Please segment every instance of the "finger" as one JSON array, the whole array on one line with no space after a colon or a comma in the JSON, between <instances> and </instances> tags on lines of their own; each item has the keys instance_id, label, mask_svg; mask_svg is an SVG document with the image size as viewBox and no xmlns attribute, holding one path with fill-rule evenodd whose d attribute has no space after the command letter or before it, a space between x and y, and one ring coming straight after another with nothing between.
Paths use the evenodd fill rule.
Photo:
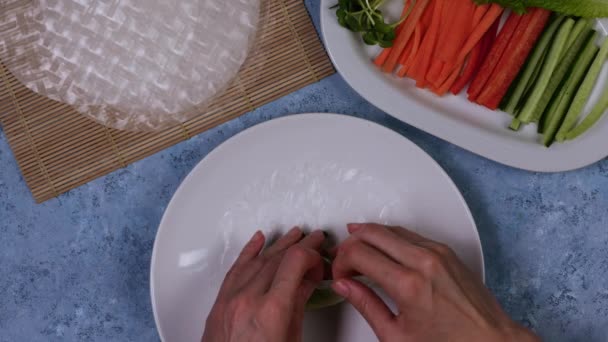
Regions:
<instances>
[{"instance_id":1,"label":"finger","mask_svg":"<svg viewBox=\"0 0 608 342\"><path fill-rule=\"evenodd\" d=\"M322 245L325 240L325 235L322 230L317 230L308 235L302 239L299 243L301 245L306 248L312 249L315 250L320 250Z\"/></svg>"},{"instance_id":2,"label":"finger","mask_svg":"<svg viewBox=\"0 0 608 342\"><path fill-rule=\"evenodd\" d=\"M313 288L320 282L322 281L324 276L326 263L321 255L322 246L326 239L326 233L320 230L317 230L305 237L298 245L303 247L314 251L318 253L321 258L320 266L314 267L308 270L304 276L304 279L311 283Z\"/></svg>"},{"instance_id":3,"label":"finger","mask_svg":"<svg viewBox=\"0 0 608 342\"><path fill-rule=\"evenodd\" d=\"M270 287L273 281L278 268L284 256L282 253L275 253L272 257L267 260L261 270L257 273L250 289L256 293L266 293ZM320 249L325 238L323 232L319 230L312 233L303 238L298 244L299 245L305 248L316 250ZM308 278L321 281L323 277L322 273L315 272L314 274L309 274Z\"/></svg>"},{"instance_id":4,"label":"finger","mask_svg":"<svg viewBox=\"0 0 608 342\"><path fill-rule=\"evenodd\" d=\"M351 234L353 236L370 245L387 255L402 265L406 266L413 269L419 269L419 261L426 256L428 252L406 239L384 226L374 225L365 225Z\"/></svg>"},{"instance_id":5,"label":"finger","mask_svg":"<svg viewBox=\"0 0 608 342\"><path fill-rule=\"evenodd\" d=\"M352 234L357 232L365 228L386 229L404 238L411 242L419 242L429 240L416 233L406 229L402 227L394 226L388 226L372 223L352 223L347 225L348 231Z\"/></svg>"},{"instance_id":6,"label":"finger","mask_svg":"<svg viewBox=\"0 0 608 342\"><path fill-rule=\"evenodd\" d=\"M243 248L233 265L231 269L232 270L241 266L249 262L258 256L263 248L265 241L265 237L261 231L257 231L247 243Z\"/></svg>"},{"instance_id":7,"label":"finger","mask_svg":"<svg viewBox=\"0 0 608 342\"><path fill-rule=\"evenodd\" d=\"M263 253L266 256L272 256L282 252L286 250L290 247L296 243L301 240L303 234L302 230L298 227L294 227L283 236L265 250Z\"/></svg>"},{"instance_id":8,"label":"finger","mask_svg":"<svg viewBox=\"0 0 608 342\"><path fill-rule=\"evenodd\" d=\"M251 278L245 286L246 290L259 295L264 294L268 291L273 281L283 257L283 254L278 254L268 259L264 259L263 265Z\"/></svg>"},{"instance_id":9,"label":"finger","mask_svg":"<svg viewBox=\"0 0 608 342\"><path fill-rule=\"evenodd\" d=\"M291 310L293 309L296 301L298 290L301 286L309 273L314 274L316 278L312 281L319 281L322 276L323 270L322 258L318 252L299 245L290 248L286 253L285 257L280 264L275 277L269 290L268 295L276 300L281 301Z\"/></svg>"},{"instance_id":10,"label":"finger","mask_svg":"<svg viewBox=\"0 0 608 342\"><path fill-rule=\"evenodd\" d=\"M261 231L257 231L242 249L239 255L225 276L220 292L231 291L240 287L241 279L247 277L248 270L245 266L257 257L263 248L265 241L265 237Z\"/></svg>"},{"instance_id":11,"label":"finger","mask_svg":"<svg viewBox=\"0 0 608 342\"><path fill-rule=\"evenodd\" d=\"M418 290L418 283L413 284L412 280L418 281L420 276L413 270L399 264L377 249L355 238L348 239L339 249L337 256L332 265L334 279L338 280L351 277L356 274L361 274L369 278L376 284L383 288L399 305L405 305Z\"/></svg>"},{"instance_id":12,"label":"finger","mask_svg":"<svg viewBox=\"0 0 608 342\"><path fill-rule=\"evenodd\" d=\"M429 240L425 239L414 233L402 228L388 228L384 226L368 224L361 227L352 233L352 236L356 237L381 251L403 265L407 267L420 272L426 276L432 278L438 277L446 273L449 269L448 265L455 257L450 248L445 245Z\"/></svg>"},{"instance_id":13,"label":"finger","mask_svg":"<svg viewBox=\"0 0 608 342\"><path fill-rule=\"evenodd\" d=\"M366 286L354 280L342 279L332 283L332 288L337 294L343 297L356 308L366 320L374 331L379 340L385 340L389 337L392 324L395 318L394 314L375 292Z\"/></svg>"}]
</instances>

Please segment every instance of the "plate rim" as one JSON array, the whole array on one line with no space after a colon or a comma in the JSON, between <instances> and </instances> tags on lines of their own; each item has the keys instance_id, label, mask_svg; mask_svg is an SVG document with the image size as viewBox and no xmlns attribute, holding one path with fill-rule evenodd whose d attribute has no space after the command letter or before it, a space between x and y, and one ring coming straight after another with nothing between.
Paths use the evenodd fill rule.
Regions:
<instances>
[{"instance_id":1,"label":"plate rim","mask_svg":"<svg viewBox=\"0 0 608 342\"><path fill-rule=\"evenodd\" d=\"M442 140L489 160L520 170L543 173L554 173L574 171L590 166L608 157L608 151L600 153L601 149L588 153L588 157L578 159L574 162L567 162L568 158L563 158L563 155L548 157L543 160L535 159L531 161L524 162L513 156L507 156L485 152L473 143L441 133L446 130L432 125L402 114L391 106L381 101L376 100L369 92L363 90L361 85L353 79L350 73L346 71L345 62L340 60L337 56L340 47L344 48L347 44L336 46L329 44L327 38L332 26L339 27L337 23L332 23L327 12L329 5L329 0L320 0L320 34L327 52L336 70L349 86L353 90L368 102L392 117ZM430 112L436 112L444 116L449 114L411 101L406 103L413 108L421 108ZM608 19L599 18L598 22L603 29L608 25ZM482 142L488 136L493 137L495 133L484 136L481 132L477 135ZM457 118L453 121L462 121ZM447 123L448 118L443 118ZM478 127L472 130L480 130ZM524 143L522 139L519 143ZM539 147L543 146L539 142ZM577 151L569 151L572 153Z\"/></svg>"},{"instance_id":2,"label":"plate rim","mask_svg":"<svg viewBox=\"0 0 608 342\"><path fill-rule=\"evenodd\" d=\"M467 202L462 193L453 180L441 165L423 149L406 137L391 129L378 123L358 117L343 114L333 113L310 112L312 113L291 114L259 123L241 131L224 141L205 156L190 170L187 176L183 179L171 198L164 211L156 232L151 256L149 276L150 296L155 325L161 341L166 341L159 318L157 304L155 298L155 292L154 280L157 270L155 266L158 255L159 235L168 228L163 228L171 209L175 204L175 200L183 192L187 185L194 177L195 171L206 164L211 157L216 154L221 153L228 143L245 134L251 134L260 129L270 125L279 124L285 121L315 119L321 119L329 117L337 118L343 120L352 120L361 122L366 124L386 131L387 133L396 135L424 155L432 165L440 171L441 175L447 179L451 188L459 198L466 212L466 217L474 229L475 233L475 241L479 248L479 258L481 265L481 280L485 285L486 279L486 268L485 263L484 250L477 224Z\"/></svg>"}]
</instances>

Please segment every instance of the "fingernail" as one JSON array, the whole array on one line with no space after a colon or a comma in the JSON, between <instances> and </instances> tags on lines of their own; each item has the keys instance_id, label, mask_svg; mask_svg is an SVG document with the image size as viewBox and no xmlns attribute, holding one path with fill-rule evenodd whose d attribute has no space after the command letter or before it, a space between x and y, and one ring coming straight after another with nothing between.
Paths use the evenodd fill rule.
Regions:
<instances>
[{"instance_id":1,"label":"fingernail","mask_svg":"<svg viewBox=\"0 0 608 342\"><path fill-rule=\"evenodd\" d=\"M345 281L341 280L340 280L333 282L332 287L335 292L339 295L347 299L350 293L350 289Z\"/></svg>"},{"instance_id":2,"label":"fingernail","mask_svg":"<svg viewBox=\"0 0 608 342\"><path fill-rule=\"evenodd\" d=\"M362 229L363 227L363 225L362 224L350 223L352 224L348 224L347 227L350 233L354 233Z\"/></svg>"},{"instance_id":3,"label":"fingernail","mask_svg":"<svg viewBox=\"0 0 608 342\"><path fill-rule=\"evenodd\" d=\"M291 235L300 234L302 233L299 227L293 227L287 234L287 235Z\"/></svg>"},{"instance_id":4,"label":"fingernail","mask_svg":"<svg viewBox=\"0 0 608 342\"><path fill-rule=\"evenodd\" d=\"M253 242L255 242L261 239L262 237L263 239L263 234L260 230L256 231L254 235L252 237L250 241Z\"/></svg>"}]
</instances>

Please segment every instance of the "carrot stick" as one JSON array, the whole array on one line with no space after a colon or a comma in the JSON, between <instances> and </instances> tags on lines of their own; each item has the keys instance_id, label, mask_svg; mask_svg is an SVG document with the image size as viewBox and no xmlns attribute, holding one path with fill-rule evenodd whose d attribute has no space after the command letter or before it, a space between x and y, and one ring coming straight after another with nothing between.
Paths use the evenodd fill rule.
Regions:
<instances>
[{"instance_id":1,"label":"carrot stick","mask_svg":"<svg viewBox=\"0 0 608 342\"><path fill-rule=\"evenodd\" d=\"M437 0L434 10L434 14L431 26L427 32L422 43L421 49L414 63L414 78L417 82L416 86L421 88L425 87L427 83L426 79L426 75L430 66L431 61L438 37L441 24L441 14L446 0Z\"/></svg>"},{"instance_id":2,"label":"carrot stick","mask_svg":"<svg viewBox=\"0 0 608 342\"><path fill-rule=\"evenodd\" d=\"M456 68L448 78L440 87L436 89L435 94L439 95L440 96L444 96L450 89L459 76L463 65L460 65L460 67Z\"/></svg>"},{"instance_id":3,"label":"carrot stick","mask_svg":"<svg viewBox=\"0 0 608 342\"><path fill-rule=\"evenodd\" d=\"M401 66L403 66L409 57L412 51L413 45L413 39L411 39L406 46L399 60L398 64Z\"/></svg>"},{"instance_id":4,"label":"carrot stick","mask_svg":"<svg viewBox=\"0 0 608 342\"><path fill-rule=\"evenodd\" d=\"M420 20L425 30L429 28L431 24L434 11L435 3L436 5L437 0L431 0L424 12Z\"/></svg>"},{"instance_id":5,"label":"carrot stick","mask_svg":"<svg viewBox=\"0 0 608 342\"><path fill-rule=\"evenodd\" d=\"M442 6L443 10L440 14L440 23L441 21L440 32L437 48L434 57L442 48L442 44L445 44L449 31L455 29L452 25L455 19L461 13L458 12L460 3L464 0L436 0L443 2Z\"/></svg>"},{"instance_id":6,"label":"carrot stick","mask_svg":"<svg viewBox=\"0 0 608 342\"><path fill-rule=\"evenodd\" d=\"M400 18L402 18L407 15L410 10L411 0L406 0ZM399 35L402 31L406 23L407 19L405 20L397 26L396 30L396 34Z\"/></svg>"},{"instance_id":7,"label":"carrot stick","mask_svg":"<svg viewBox=\"0 0 608 342\"><path fill-rule=\"evenodd\" d=\"M399 62L400 67L398 71L398 73L400 72L403 67L403 66L409 58L412 53L414 42L414 38L412 38L408 43L401 56Z\"/></svg>"},{"instance_id":8,"label":"carrot stick","mask_svg":"<svg viewBox=\"0 0 608 342\"><path fill-rule=\"evenodd\" d=\"M382 50L382 51L374 60L374 64L379 67L383 66L386 61L392 50L393 49L389 47ZM402 11L401 17L405 16L408 12L411 1L412 0L406 0L405 3L404 7ZM405 21L396 27L396 35L400 34L405 24Z\"/></svg>"},{"instance_id":9,"label":"carrot stick","mask_svg":"<svg viewBox=\"0 0 608 342\"><path fill-rule=\"evenodd\" d=\"M379 67L382 67L388 58L391 52L392 48L390 47L382 50L382 51L374 60L374 64Z\"/></svg>"},{"instance_id":10,"label":"carrot stick","mask_svg":"<svg viewBox=\"0 0 608 342\"><path fill-rule=\"evenodd\" d=\"M491 5L487 4L485 5L477 6L474 13L472 22L474 27L478 25L489 9Z\"/></svg>"},{"instance_id":11,"label":"carrot stick","mask_svg":"<svg viewBox=\"0 0 608 342\"><path fill-rule=\"evenodd\" d=\"M423 28L422 27L423 23L419 22L416 27L414 35L413 46L412 50L408 57L408 58L402 66L398 73L398 77L404 77L409 69L413 61L416 57L419 50L421 41L422 33Z\"/></svg>"},{"instance_id":12,"label":"carrot stick","mask_svg":"<svg viewBox=\"0 0 608 342\"><path fill-rule=\"evenodd\" d=\"M471 84L468 91L470 101L475 102L490 79L500 60L508 46L521 20L522 16L512 13L509 17L494 43L492 48L488 56L484 62L479 72Z\"/></svg>"},{"instance_id":13,"label":"carrot stick","mask_svg":"<svg viewBox=\"0 0 608 342\"><path fill-rule=\"evenodd\" d=\"M438 59L434 59L431 63L430 69L429 70L426 76L426 80L433 85L437 87L441 85L437 83L437 79L441 72L445 66L444 62Z\"/></svg>"},{"instance_id":14,"label":"carrot stick","mask_svg":"<svg viewBox=\"0 0 608 342\"><path fill-rule=\"evenodd\" d=\"M430 0L417 0L404 26L402 31L395 40L393 47L386 62L383 66L382 70L386 72L393 72L395 69L402 52L413 33L415 29L416 24L420 19L424 11Z\"/></svg>"},{"instance_id":15,"label":"carrot stick","mask_svg":"<svg viewBox=\"0 0 608 342\"><path fill-rule=\"evenodd\" d=\"M496 36L500 21L497 20L484 36L482 40L478 43L471 53L469 60L462 74L455 82L450 90L454 95L458 95L475 76L481 67L490 50Z\"/></svg>"},{"instance_id":16,"label":"carrot stick","mask_svg":"<svg viewBox=\"0 0 608 342\"><path fill-rule=\"evenodd\" d=\"M438 50L437 57L438 58L445 62L454 61L458 56L458 54L463 44L471 32L473 27L471 20L475 10L475 5L469 0L451 0L461 5L454 9L454 12L450 13L454 20L448 27L446 30L447 34L444 42Z\"/></svg>"},{"instance_id":17,"label":"carrot stick","mask_svg":"<svg viewBox=\"0 0 608 342\"><path fill-rule=\"evenodd\" d=\"M470 35L465 42L462 48L455 63L450 63L450 67L443 72L439 79L442 80L446 80L450 75L454 68L462 64L475 46L483 37L488 30L494 23L495 21L499 19L504 10L500 5L492 4L486 14L481 21L478 26L474 28Z\"/></svg>"}]
</instances>

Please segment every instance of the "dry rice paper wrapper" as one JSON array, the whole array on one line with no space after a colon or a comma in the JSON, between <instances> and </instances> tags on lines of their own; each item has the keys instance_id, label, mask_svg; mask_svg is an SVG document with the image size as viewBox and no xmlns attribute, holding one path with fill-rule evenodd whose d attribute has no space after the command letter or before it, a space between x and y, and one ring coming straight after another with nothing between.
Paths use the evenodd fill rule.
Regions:
<instances>
[{"instance_id":1,"label":"dry rice paper wrapper","mask_svg":"<svg viewBox=\"0 0 608 342\"><path fill-rule=\"evenodd\" d=\"M202 113L206 105L230 86L237 76L248 55L255 53L255 42L262 33L265 0L0 0L0 59L15 77L28 88L42 95L71 105L79 112L104 125L123 130L142 131L158 131L184 122Z\"/></svg>"}]
</instances>

